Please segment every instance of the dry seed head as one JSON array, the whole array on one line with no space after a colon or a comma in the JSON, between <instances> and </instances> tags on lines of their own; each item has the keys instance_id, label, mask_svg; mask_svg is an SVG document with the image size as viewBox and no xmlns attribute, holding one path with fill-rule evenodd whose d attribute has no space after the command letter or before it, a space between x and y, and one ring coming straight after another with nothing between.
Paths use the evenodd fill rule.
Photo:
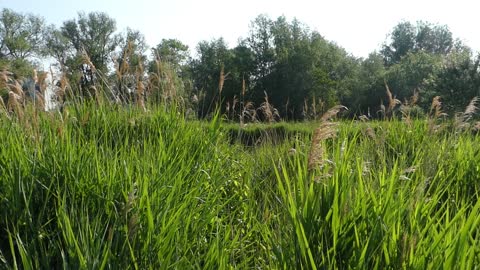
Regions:
<instances>
[{"instance_id":1,"label":"dry seed head","mask_svg":"<svg viewBox=\"0 0 480 270\"><path fill-rule=\"evenodd\" d=\"M386 91L388 99L388 112L391 112L396 106L397 105L401 104L401 101L395 98L392 94L386 81L385 79L384 84L385 82Z\"/></svg>"},{"instance_id":2,"label":"dry seed head","mask_svg":"<svg viewBox=\"0 0 480 270\"><path fill-rule=\"evenodd\" d=\"M224 77L226 77L224 73L224 66L222 65L219 78L219 94L221 94L223 89L224 83L226 78Z\"/></svg>"},{"instance_id":3,"label":"dry seed head","mask_svg":"<svg viewBox=\"0 0 480 270\"><path fill-rule=\"evenodd\" d=\"M330 109L321 117L321 121L327 121L334 117L340 112L344 110L348 110L348 108L342 105L336 105Z\"/></svg>"},{"instance_id":4,"label":"dry seed head","mask_svg":"<svg viewBox=\"0 0 480 270\"><path fill-rule=\"evenodd\" d=\"M197 103L199 102L198 96L195 94L192 96L192 103L196 104Z\"/></svg>"},{"instance_id":5,"label":"dry seed head","mask_svg":"<svg viewBox=\"0 0 480 270\"><path fill-rule=\"evenodd\" d=\"M145 87L143 81L143 67L140 61L139 64L136 69L136 75L137 87L136 91L137 97L137 102L140 107L144 110L147 108L145 108L144 97L144 91Z\"/></svg>"},{"instance_id":6,"label":"dry seed head","mask_svg":"<svg viewBox=\"0 0 480 270\"><path fill-rule=\"evenodd\" d=\"M2 97L0 95L0 109L6 113L7 112L7 108L4 102Z\"/></svg>"},{"instance_id":7,"label":"dry seed head","mask_svg":"<svg viewBox=\"0 0 480 270\"><path fill-rule=\"evenodd\" d=\"M33 80L36 84L38 82L38 78L37 71L36 69L33 69Z\"/></svg>"},{"instance_id":8,"label":"dry seed head","mask_svg":"<svg viewBox=\"0 0 480 270\"><path fill-rule=\"evenodd\" d=\"M336 136L337 128L337 124L328 121L342 110L347 109L346 107L341 105L337 105L327 111L321 118L321 123L319 127L315 130L312 138L312 142L309 156L308 161L308 170L314 170L315 168L322 167L325 161L324 154L324 150L322 146L322 141Z\"/></svg>"},{"instance_id":9,"label":"dry seed head","mask_svg":"<svg viewBox=\"0 0 480 270\"><path fill-rule=\"evenodd\" d=\"M468 118L472 116L477 111L478 107L476 105L478 101L478 97L474 97L470 102L466 108L463 114L465 118Z\"/></svg>"},{"instance_id":10,"label":"dry seed head","mask_svg":"<svg viewBox=\"0 0 480 270\"><path fill-rule=\"evenodd\" d=\"M243 76L242 83L242 95L244 98L246 91L246 82L244 77Z\"/></svg>"},{"instance_id":11,"label":"dry seed head","mask_svg":"<svg viewBox=\"0 0 480 270\"><path fill-rule=\"evenodd\" d=\"M308 105L308 103L306 97L304 100L303 113L306 117L308 114L308 108L309 110Z\"/></svg>"},{"instance_id":12,"label":"dry seed head","mask_svg":"<svg viewBox=\"0 0 480 270\"><path fill-rule=\"evenodd\" d=\"M84 63L89 65L91 67L92 71L92 72L96 72L96 68L94 64L92 63L90 58L85 50L83 48L82 53L82 59Z\"/></svg>"},{"instance_id":13,"label":"dry seed head","mask_svg":"<svg viewBox=\"0 0 480 270\"><path fill-rule=\"evenodd\" d=\"M480 121L477 121L474 126L473 129L476 131L480 131Z\"/></svg>"},{"instance_id":14,"label":"dry seed head","mask_svg":"<svg viewBox=\"0 0 480 270\"><path fill-rule=\"evenodd\" d=\"M419 93L418 89L414 89L414 92L412 98L411 96L410 105L411 106L417 105L415 104L418 102L419 98Z\"/></svg>"},{"instance_id":15,"label":"dry seed head","mask_svg":"<svg viewBox=\"0 0 480 270\"><path fill-rule=\"evenodd\" d=\"M247 116L249 117L251 121L256 121L256 110L254 104L255 103L248 101L244 106L242 112L242 121L245 116Z\"/></svg>"},{"instance_id":16,"label":"dry seed head","mask_svg":"<svg viewBox=\"0 0 480 270\"><path fill-rule=\"evenodd\" d=\"M331 122L323 122L314 132L312 139L312 143L308 160L308 169L313 170L316 168L321 167L324 163L324 150L321 143L324 140L335 137L336 133L336 124Z\"/></svg>"},{"instance_id":17,"label":"dry seed head","mask_svg":"<svg viewBox=\"0 0 480 270\"><path fill-rule=\"evenodd\" d=\"M390 110L393 109L394 105L395 102L391 92L387 83L385 79L384 84L385 82L386 91L388 99L389 107L388 109Z\"/></svg>"},{"instance_id":18,"label":"dry seed head","mask_svg":"<svg viewBox=\"0 0 480 270\"><path fill-rule=\"evenodd\" d=\"M409 114L405 114L404 118L403 116L402 119L405 122L409 128L412 128L413 122Z\"/></svg>"},{"instance_id":19,"label":"dry seed head","mask_svg":"<svg viewBox=\"0 0 480 270\"><path fill-rule=\"evenodd\" d=\"M440 96L435 96L432 101L430 112L431 114L433 113L434 118L437 118L441 116L445 115L441 110L442 103L440 100Z\"/></svg>"},{"instance_id":20,"label":"dry seed head","mask_svg":"<svg viewBox=\"0 0 480 270\"><path fill-rule=\"evenodd\" d=\"M368 116L364 115L360 115L362 116L359 116L359 120L363 122L369 121L369 120Z\"/></svg>"},{"instance_id":21,"label":"dry seed head","mask_svg":"<svg viewBox=\"0 0 480 270\"><path fill-rule=\"evenodd\" d=\"M363 161L362 171L362 175L364 176L369 174L370 172L371 165L372 163L368 161L364 162Z\"/></svg>"},{"instance_id":22,"label":"dry seed head","mask_svg":"<svg viewBox=\"0 0 480 270\"><path fill-rule=\"evenodd\" d=\"M406 168L403 172L403 174L410 174L415 172L417 168L415 167L417 166L412 166L408 168Z\"/></svg>"},{"instance_id":23,"label":"dry seed head","mask_svg":"<svg viewBox=\"0 0 480 270\"><path fill-rule=\"evenodd\" d=\"M9 97L7 107L8 111L13 112L15 112L19 118L19 119L23 119L23 110L21 106L22 97L12 91L9 92Z\"/></svg>"},{"instance_id":24,"label":"dry seed head","mask_svg":"<svg viewBox=\"0 0 480 270\"><path fill-rule=\"evenodd\" d=\"M366 127L368 128L365 131L366 135L372 139L375 140L376 138L376 134L374 130L370 127Z\"/></svg>"},{"instance_id":25,"label":"dry seed head","mask_svg":"<svg viewBox=\"0 0 480 270\"><path fill-rule=\"evenodd\" d=\"M228 100L226 103L226 108L227 114L230 110L230 103Z\"/></svg>"},{"instance_id":26,"label":"dry seed head","mask_svg":"<svg viewBox=\"0 0 480 270\"><path fill-rule=\"evenodd\" d=\"M268 96L266 92L264 90L264 95L265 95L264 99L265 101L261 104L260 105L259 109L263 114L265 118L268 122L274 122L276 118L279 118L279 115L278 110L275 109L272 104L269 103Z\"/></svg>"},{"instance_id":27,"label":"dry seed head","mask_svg":"<svg viewBox=\"0 0 480 270\"><path fill-rule=\"evenodd\" d=\"M384 104L383 105L383 101L381 101L380 108L379 112L381 112L384 116L386 112L386 108Z\"/></svg>"},{"instance_id":28,"label":"dry seed head","mask_svg":"<svg viewBox=\"0 0 480 270\"><path fill-rule=\"evenodd\" d=\"M1 72L0 70L0 88L5 88L8 84L10 80L8 76L12 74L10 73L6 70L2 70Z\"/></svg>"},{"instance_id":29,"label":"dry seed head","mask_svg":"<svg viewBox=\"0 0 480 270\"><path fill-rule=\"evenodd\" d=\"M236 105L238 103L238 99L236 95L235 94L233 99L232 106L232 110L235 111Z\"/></svg>"},{"instance_id":30,"label":"dry seed head","mask_svg":"<svg viewBox=\"0 0 480 270\"><path fill-rule=\"evenodd\" d=\"M10 91L14 92L17 95L23 98L24 94L23 89L22 91L22 87L18 81L15 81L14 84L9 84Z\"/></svg>"}]
</instances>

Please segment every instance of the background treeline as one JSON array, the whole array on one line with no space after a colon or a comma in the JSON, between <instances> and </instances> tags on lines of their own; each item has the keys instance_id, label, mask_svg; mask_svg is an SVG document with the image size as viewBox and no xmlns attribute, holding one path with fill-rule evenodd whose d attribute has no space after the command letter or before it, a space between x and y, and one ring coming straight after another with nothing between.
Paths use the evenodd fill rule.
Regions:
<instances>
[{"instance_id":1,"label":"background treeline","mask_svg":"<svg viewBox=\"0 0 480 270\"><path fill-rule=\"evenodd\" d=\"M0 69L11 72L15 80L35 76L33 69L48 59L52 59L70 84L61 88L71 88L66 98L86 95L83 87L74 87L82 78L81 66L87 62L92 65L96 78L96 89L103 89L120 102L142 101L157 102L179 101L193 117L206 118L218 107L231 120L299 120L314 119L336 104L348 106L351 116L384 117L386 105L393 111L408 109L410 114L421 116L429 112L432 99L437 96L442 97L445 113L461 111L472 98L480 94L479 56L454 36L447 26L421 22L400 22L390 33L383 45L366 58L357 58L296 19L289 21L283 16L274 20L262 14L251 21L249 33L234 46L229 46L222 38L199 42L194 51L177 39L164 39L153 48L149 48L142 33L136 30L117 31L115 19L102 12L82 13L58 26L48 25L42 17L3 9L0 14ZM0 93L4 100L9 98L6 88ZM387 84L393 96L389 96Z\"/></svg>"}]
</instances>

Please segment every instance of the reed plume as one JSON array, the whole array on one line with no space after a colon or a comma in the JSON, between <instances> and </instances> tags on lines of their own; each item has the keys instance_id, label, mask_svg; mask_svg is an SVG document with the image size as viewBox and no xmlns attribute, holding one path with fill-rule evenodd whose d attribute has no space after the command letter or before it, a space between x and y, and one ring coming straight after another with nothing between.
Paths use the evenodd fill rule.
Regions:
<instances>
[{"instance_id":1,"label":"reed plume","mask_svg":"<svg viewBox=\"0 0 480 270\"><path fill-rule=\"evenodd\" d=\"M313 134L311 147L308 159L308 169L313 170L316 168L321 168L324 164L325 160L324 155L324 149L322 146L322 141L331 138L335 138L337 131L337 124L329 121L340 112L347 109L345 106L340 105L336 105L327 111L321 118L321 123L319 127L315 129Z\"/></svg>"}]
</instances>

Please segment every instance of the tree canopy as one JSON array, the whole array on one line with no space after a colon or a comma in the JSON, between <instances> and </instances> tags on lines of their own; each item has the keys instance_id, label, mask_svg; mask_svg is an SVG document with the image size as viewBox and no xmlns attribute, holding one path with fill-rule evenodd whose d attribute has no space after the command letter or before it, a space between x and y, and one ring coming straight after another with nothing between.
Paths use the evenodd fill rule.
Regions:
<instances>
[{"instance_id":1,"label":"tree canopy","mask_svg":"<svg viewBox=\"0 0 480 270\"><path fill-rule=\"evenodd\" d=\"M0 11L0 67L9 69L19 77L30 75L34 66L46 57L52 57L64 73L73 81L78 80L81 65L87 55L90 62L106 79L104 86L110 85L113 95L130 96L140 87L153 95L156 102L162 102L173 96L181 97L199 117L206 117L218 108L232 119L241 119L248 109L261 118L262 110L266 104L282 118L289 120L313 119L336 103L349 107L351 116L365 114L374 118L389 98L386 88L388 84L392 96L401 101L407 100L414 94L421 96L417 105L428 112L430 101L436 96L443 96L446 109L452 112L460 110L471 98L480 94L479 56L454 36L447 26L420 21L414 23L403 20L394 27L381 47L365 58L359 58L352 55L336 43L328 40L297 19L289 20L283 16L273 19L265 15L259 15L251 21L247 36L239 39L238 44L227 44L223 38L200 41L193 51L186 45L174 37L163 39L153 47L148 46L141 31L129 29L118 33L115 19L102 12L79 13L77 17L65 21L61 26L47 25L41 16L19 13L6 8ZM125 98L123 102L130 102L131 98Z\"/></svg>"}]
</instances>

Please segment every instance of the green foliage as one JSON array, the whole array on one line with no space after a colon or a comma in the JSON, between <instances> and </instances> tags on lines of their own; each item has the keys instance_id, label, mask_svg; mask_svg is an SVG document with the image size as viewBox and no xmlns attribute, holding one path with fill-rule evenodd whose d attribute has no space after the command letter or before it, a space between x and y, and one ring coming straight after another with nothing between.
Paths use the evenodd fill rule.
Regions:
<instances>
[{"instance_id":1,"label":"green foliage","mask_svg":"<svg viewBox=\"0 0 480 270\"><path fill-rule=\"evenodd\" d=\"M192 73L195 87L198 92L196 93L199 98L198 103L198 112L200 117L204 117L212 113L217 107L221 109L221 95L219 87L219 80L222 67L227 70L227 77L228 75L228 67L225 67L227 62L229 62L233 55L232 51L228 49L223 37L209 42L205 41L199 43L197 49L198 59L194 59L192 63Z\"/></svg>"},{"instance_id":2,"label":"green foliage","mask_svg":"<svg viewBox=\"0 0 480 270\"><path fill-rule=\"evenodd\" d=\"M290 21L284 16L273 19L265 15L259 15L251 21L248 34L236 44L227 44L222 38L199 42L193 58L187 46L175 38L164 39L151 50L151 58L147 56L148 46L142 33L131 29L117 33L115 20L103 12L79 13L77 17L66 21L58 28L52 25L46 26L43 17L19 13L3 8L0 14L0 68L13 72L18 79L30 76L38 63L45 63L45 57L53 57L64 78L68 78L68 88L76 88L82 77L80 66L91 61L96 68L96 82L81 91L69 91L73 95L90 93L100 89L107 93L106 97L125 103L136 101L149 101L153 104L164 103L176 103L187 109L190 116L201 118L212 117L217 110L231 121L245 121L245 114L253 115L251 121L271 119L265 111L267 107L282 120L313 120L337 103L349 107L349 118L366 114L370 118L383 117L382 106L389 105L390 97L385 88L385 82L389 85L392 96L404 104L416 92L419 96L416 112L421 115L427 112L434 97L441 96L444 101L444 109L451 116L475 96L480 96L480 82L479 57L454 36L446 25L439 25L421 21L414 23L403 21L394 27L379 52L374 51L366 59L354 57L337 44L328 40L296 19ZM9 90L4 87L3 96Z\"/></svg>"},{"instance_id":3,"label":"green foliage","mask_svg":"<svg viewBox=\"0 0 480 270\"><path fill-rule=\"evenodd\" d=\"M480 77L479 66L480 60L479 56L474 57L472 53L467 51L462 51L450 54L446 57L444 65L435 81L435 88L444 99L445 103L445 108L448 112L453 113L457 111L461 111L473 96L480 96Z\"/></svg>"},{"instance_id":4,"label":"green foliage","mask_svg":"<svg viewBox=\"0 0 480 270\"><path fill-rule=\"evenodd\" d=\"M442 68L442 59L440 56L423 52L416 53L407 53L398 64L391 66L386 73L386 80L396 98L402 101L408 99L413 95L414 91L418 91L422 100L421 102L423 109L428 110L432 99L437 93L434 88L434 83L439 77L439 73Z\"/></svg>"},{"instance_id":5,"label":"green foliage","mask_svg":"<svg viewBox=\"0 0 480 270\"><path fill-rule=\"evenodd\" d=\"M384 85L386 69L384 65L382 56L376 52L371 54L361 62L357 84L355 88L356 89L352 94L349 109L354 112L371 116L375 116L375 112L380 109L380 104L386 101L385 96L385 83Z\"/></svg>"},{"instance_id":6,"label":"green foliage","mask_svg":"<svg viewBox=\"0 0 480 270\"><path fill-rule=\"evenodd\" d=\"M348 268L463 268L468 269L480 263L478 252L480 210L478 176L479 136L453 129L448 123L439 123L445 128L433 133L428 121L352 122L340 123L337 137L322 141L321 167L308 168L308 161L312 131L318 123L299 124L253 125L242 128L222 123L218 113L208 122L188 122L175 108L159 106L147 112L139 109L83 103L65 107L63 114L28 111L27 121L8 119L0 113L0 138L4 146L0 150L0 227L0 267L31 269L129 269L168 268L197 269L256 268L317 269ZM232 132L253 137L264 133L263 143L247 148L229 140Z\"/></svg>"},{"instance_id":7,"label":"green foliage","mask_svg":"<svg viewBox=\"0 0 480 270\"><path fill-rule=\"evenodd\" d=\"M177 74L182 74L182 73L190 58L189 54L189 50L188 46L184 44L180 41L176 39L163 39L153 50L153 56L160 59L162 61L168 63L173 67Z\"/></svg>"},{"instance_id":8,"label":"green foliage","mask_svg":"<svg viewBox=\"0 0 480 270\"><path fill-rule=\"evenodd\" d=\"M4 58L25 60L33 56L38 55L42 47L44 40L44 36L43 34L45 23L43 18L29 14L18 13L12 10L4 8L0 13L0 58Z\"/></svg>"},{"instance_id":9,"label":"green foliage","mask_svg":"<svg viewBox=\"0 0 480 270\"><path fill-rule=\"evenodd\" d=\"M60 65L60 71L65 72L67 67L69 63L68 60L74 58L74 54L73 47L68 38L63 35L62 31L56 28L56 27L52 25L47 28L45 35L46 44L43 50L43 55L52 57L56 60L58 65Z\"/></svg>"},{"instance_id":10,"label":"green foliage","mask_svg":"<svg viewBox=\"0 0 480 270\"><path fill-rule=\"evenodd\" d=\"M0 57L0 70L5 70L9 71L13 73L15 79L22 79L33 75L33 71L34 65L28 61L27 60L19 59L7 60L9 59L1 59Z\"/></svg>"},{"instance_id":11,"label":"green foliage","mask_svg":"<svg viewBox=\"0 0 480 270\"><path fill-rule=\"evenodd\" d=\"M446 25L436 25L426 22L419 21L415 26L409 22L402 22L395 26L390 35L390 43L383 44L382 53L386 65L389 66L397 63L410 52L421 52L421 51L433 54L446 55L457 46L462 46L460 42L453 40L452 34Z\"/></svg>"},{"instance_id":12,"label":"green foliage","mask_svg":"<svg viewBox=\"0 0 480 270\"><path fill-rule=\"evenodd\" d=\"M148 46L143 35L140 31L127 28L121 37L119 43L118 47L121 49L116 59L119 65L121 65L121 61L127 61L129 72L133 74L135 73L136 69L139 65L146 66L147 58L146 53Z\"/></svg>"},{"instance_id":13,"label":"green foliage","mask_svg":"<svg viewBox=\"0 0 480 270\"><path fill-rule=\"evenodd\" d=\"M187 107L191 109L197 104L192 104L192 97L193 87L190 61L189 50L188 46L175 39L163 39L156 47L152 49L152 59L148 65L148 73L155 76L149 76L155 80L153 80L155 87L151 90L154 94L153 99L157 102L164 98L160 97L175 92L178 97L182 99L182 103Z\"/></svg>"},{"instance_id":14,"label":"green foliage","mask_svg":"<svg viewBox=\"0 0 480 270\"><path fill-rule=\"evenodd\" d=\"M68 39L70 43L76 51L77 54L81 54L85 50L92 62L98 70L107 71L107 63L110 59L111 53L115 50L120 39L119 35L115 34L116 28L116 23L114 19L109 17L106 13L100 12L92 12L88 14L80 12L77 19L68 20L64 22L61 28L62 34Z\"/></svg>"}]
</instances>

